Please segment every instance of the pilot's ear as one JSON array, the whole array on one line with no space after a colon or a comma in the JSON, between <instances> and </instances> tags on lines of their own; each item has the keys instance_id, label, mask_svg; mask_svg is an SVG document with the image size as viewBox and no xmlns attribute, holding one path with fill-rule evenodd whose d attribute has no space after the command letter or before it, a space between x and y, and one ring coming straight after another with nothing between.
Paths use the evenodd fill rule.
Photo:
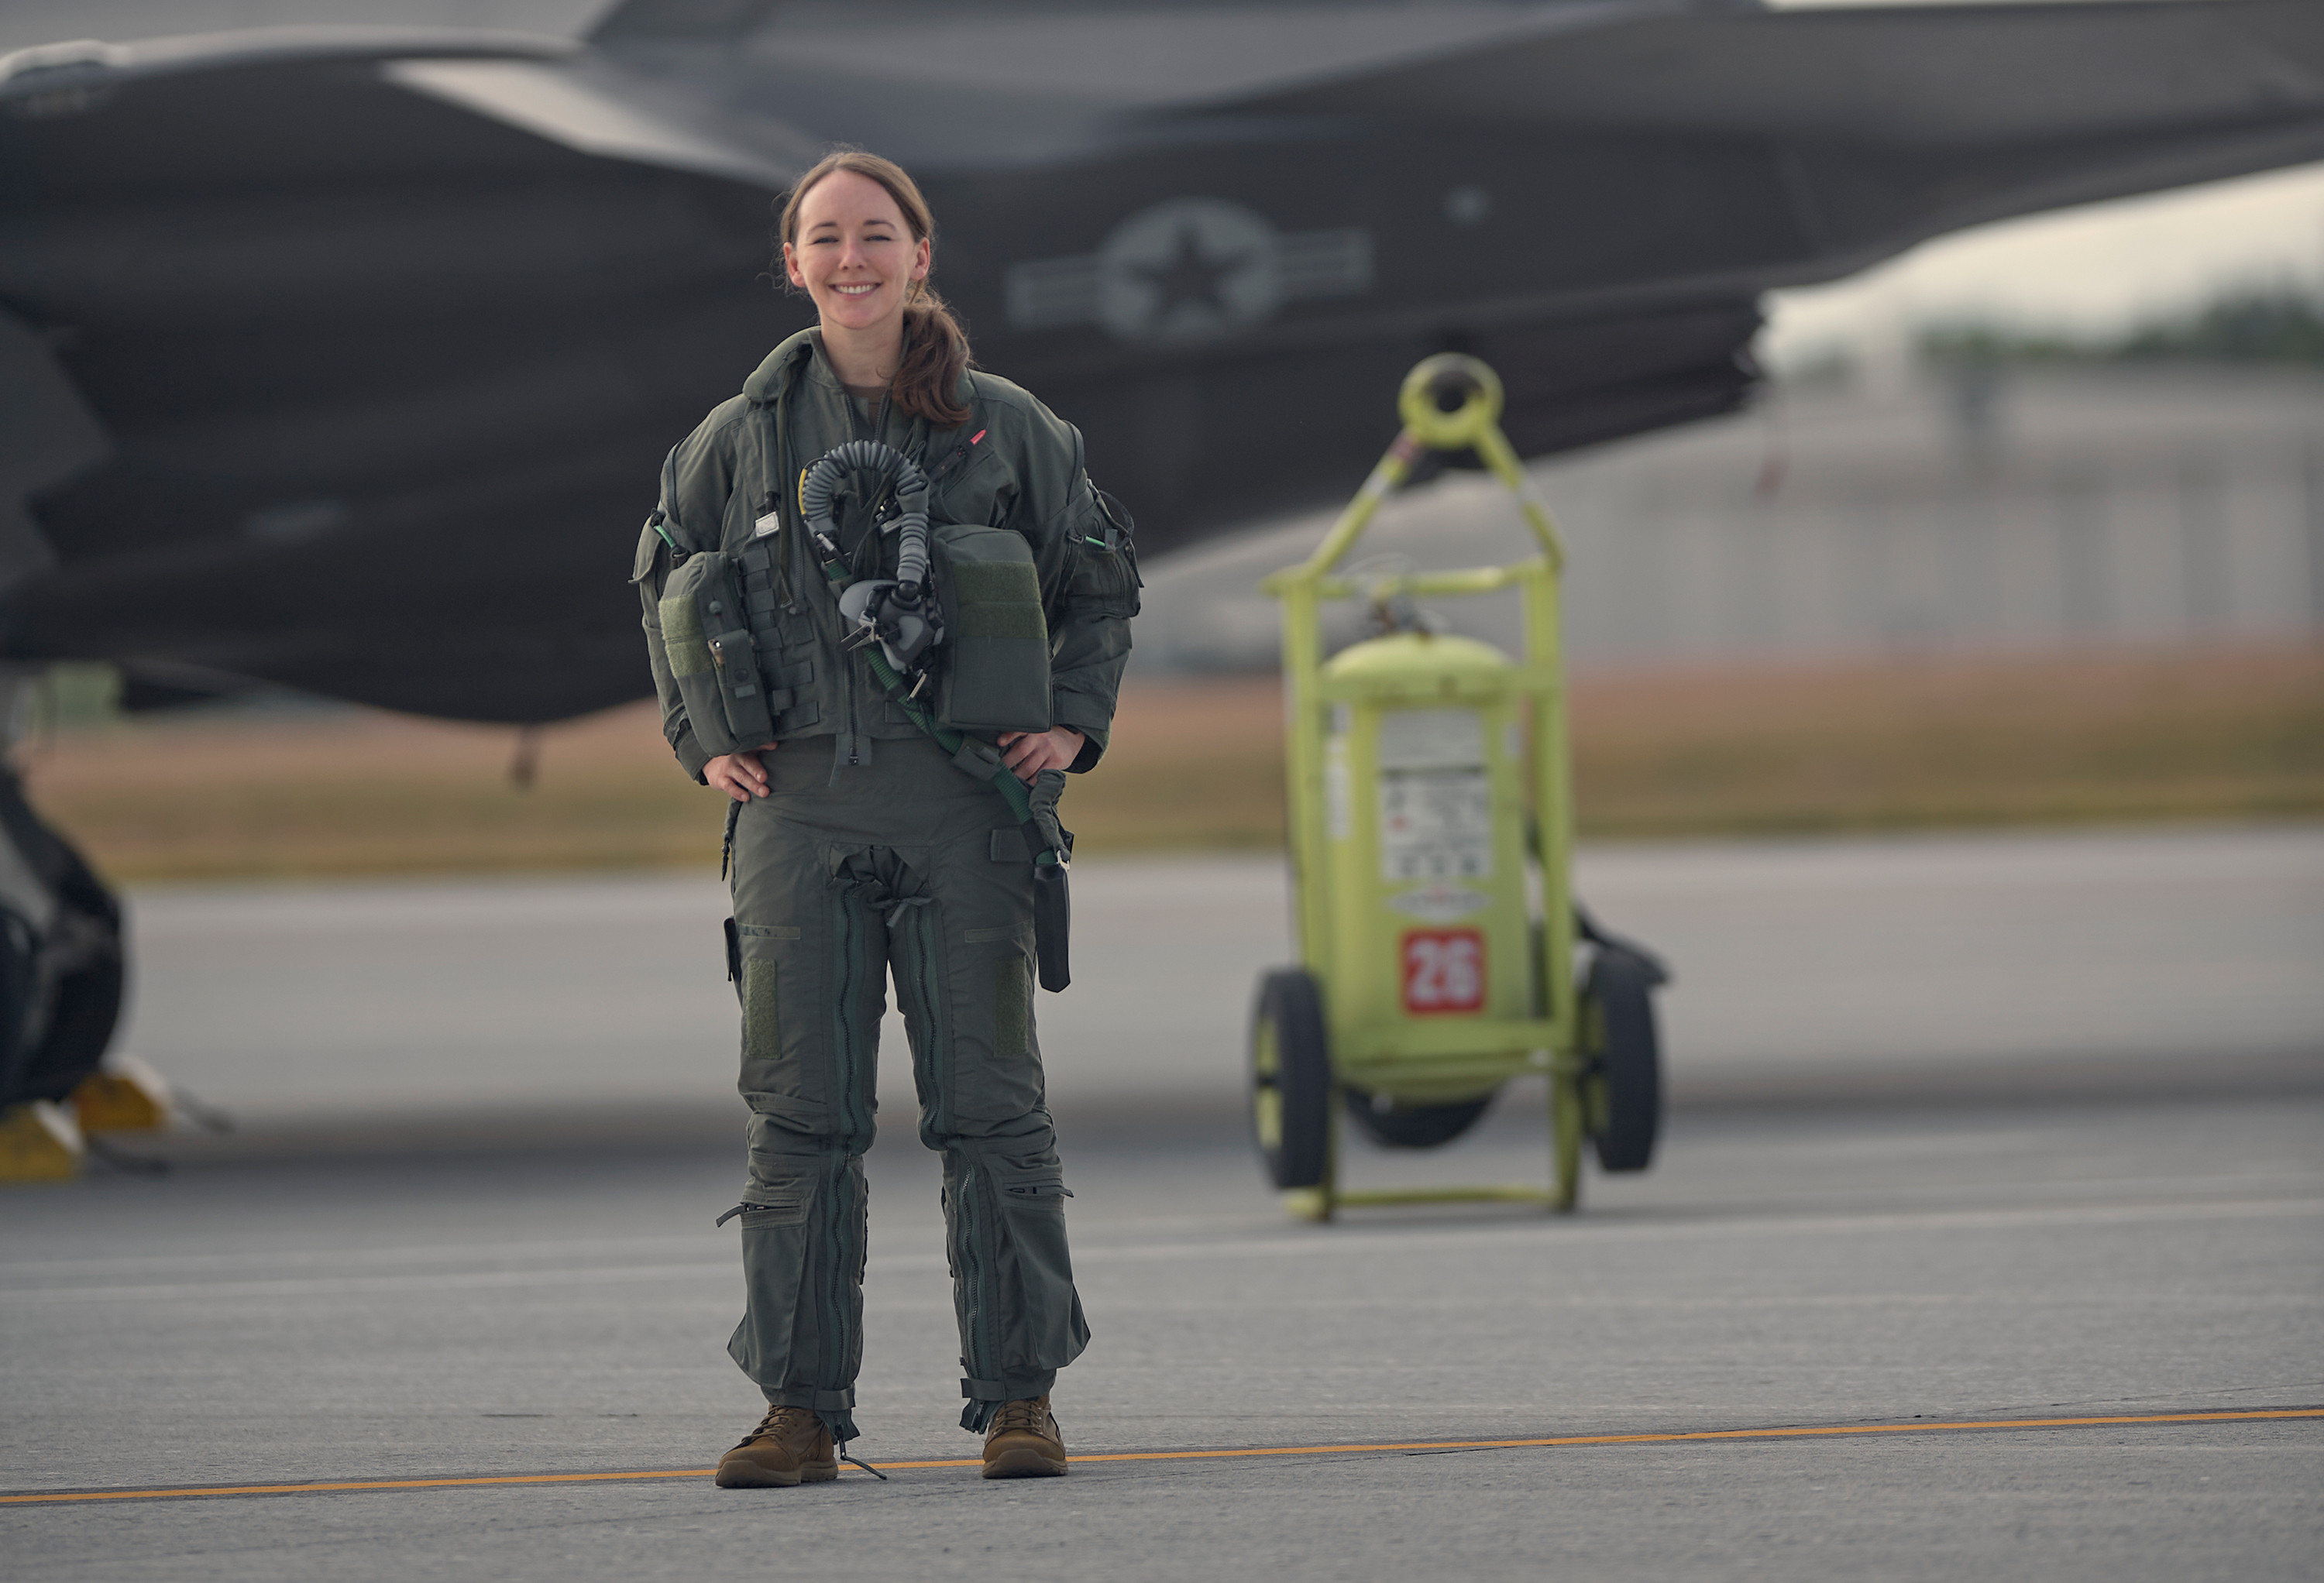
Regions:
<instances>
[{"instance_id":1,"label":"pilot's ear","mask_svg":"<svg viewBox=\"0 0 2324 1583\"><path fill-rule=\"evenodd\" d=\"M781 247L787 278L791 286L804 290L806 283L797 263L792 244L787 242Z\"/></svg>"},{"instance_id":2,"label":"pilot's ear","mask_svg":"<svg viewBox=\"0 0 2324 1583\"><path fill-rule=\"evenodd\" d=\"M917 257L910 278L915 281L926 280L932 266L932 238L923 237L918 242Z\"/></svg>"}]
</instances>

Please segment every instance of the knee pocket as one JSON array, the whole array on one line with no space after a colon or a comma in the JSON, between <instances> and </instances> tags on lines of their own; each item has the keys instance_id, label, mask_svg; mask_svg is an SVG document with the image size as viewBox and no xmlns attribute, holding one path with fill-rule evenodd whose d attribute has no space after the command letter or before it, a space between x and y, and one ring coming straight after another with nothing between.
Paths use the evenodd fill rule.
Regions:
<instances>
[{"instance_id":1,"label":"knee pocket","mask_svg":"<svg viewBox=\"0 0 2324 1583\"><path fill-rule=\"evenodd\" d=\"M832 1150L789 1151L763 1146L761 1138L766 1130L755 1118L749 1154L748 1179L738 1207L743 1230L799 1229L810 1236L828 1234L853 1247L849 1263L861 1281L868 1231L868 1199L861 1155Z\"/></svg>"},{"instance_id":2,"label":"knee pocket","mask_svg":"<svg viewBox=\"0 0 2324 1583\"><path fill-rule=\"evenodd\" d=\"M998 1151L977 1151L976 1160L1001 1194L1003 1201L1013 1204L1041 1203L1062 1211L1064 1200L1074 1195L1064 1184L1062 1163L1054 1149L1044 1148L1036 1152L1010 1154Z\"/></svg>"},{"instance_id":3,"label":"knee pocket","mask_svg":"<svg viewBox=\"0 0 2324 1583\"><path fill-rule=\"evenodd\" d=\"M991 1149L962 1150L950 1190L980 1198L984 1214L954 1215L957 1258L964 1256L968 1279L990 1279L992 1307L982 1336L968 1339L972 1367L993 1371L988 1378L1061 1368L1085 1348L1090 1335L1072 1275L1065 1219L1065 1200L1072 1195L1063 1182L1062 1165L1053 1150L1010 1154Z\"/></svg>"},{"instance_id":4,"label":"knee pocket","mask_svg":"<svg viewBox=\"0 0 2324 1583\"><path fill-rule=\"evenodd\" d=\"M999 1194L1009 1237L1003 1257L1004 1279L1013 1279L1019 1295L1016 1322L1003 1348L1005 1370L1058 1368L1073 1361L1087 1345L1088 1330L1072 1275L1063 1201L1071 1195L1054 1165L1042 1173L999 1173Z\"/></svg>"},{"instance_id":5,"label":"knee pocket","mask_svg":"<svg viewBox=\"0 0 2324 1583\"><path fill-rule=\"evenodd\" d=\"M741 1205L741 1223L745 1231L764 1228L805 1226L815 1194L814 1179L805 1176L779 1176L762 1181L756 1160L752 1162L752 1181Z\"/></svg>"},{"instance_id":6,"label":"knee pocket","mask_svg":"<svg viewBox=\"0 0 2324 1583\"><path fill-rule=\"evenodd\" d=\"M854 1376L861 1355L861 1289L866 1250L865 1196L860 1158L832 1150L803 1155L761 1147L754 1127L750 1178L738 1208L746 1298L745 1316L729 1340L729 1354L761 1386L844 1393Z\"/></svg>"}]
</instances>

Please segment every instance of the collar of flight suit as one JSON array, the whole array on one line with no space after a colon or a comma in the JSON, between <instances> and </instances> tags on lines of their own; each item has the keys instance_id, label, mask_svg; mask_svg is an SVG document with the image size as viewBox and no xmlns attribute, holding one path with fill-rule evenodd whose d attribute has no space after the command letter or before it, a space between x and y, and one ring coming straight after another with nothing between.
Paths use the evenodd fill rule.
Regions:
<instances>
[{"instance_id":1,"label":"collar of flight suit","mask_svg":"<svg viewBox=\"0 0 2324 1583\"><path fill-rule=\"evenodd\" d=\"M810 326L782 341L745 381L741 393L752 403L762 406L775 404L805 369L807 377L841 396L847 394L824 352L820 327ZM974 403L975 389L969 373L964 369L955 390L954 400L965 405Z\"/></svg>"}]
</instances>

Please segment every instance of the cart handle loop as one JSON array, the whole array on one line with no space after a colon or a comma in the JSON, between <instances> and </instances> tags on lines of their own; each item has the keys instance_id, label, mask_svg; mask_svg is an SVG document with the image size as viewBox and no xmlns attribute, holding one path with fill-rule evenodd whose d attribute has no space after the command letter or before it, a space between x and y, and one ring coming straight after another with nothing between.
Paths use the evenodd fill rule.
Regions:
<instances>
[{"instance_id":1,"label":"cart handle loop","mask_svg":"<svg viewBox=\"0 0 2324 1583\"><path fill-rule=\"evenodd\" d=\"M1476 447L1487 433L1495 428L1504 406L1504 391L1495 372L1482 361L1462 354L1447 353L1430 356L1415 366L1405 379L1398 398L1398 412L1407 434L1434 450L1447 451ZM1457 399L1459 404L1448 410L1445 401Z\"/></svg>"},{"instance_id":2,"label":"cart handle loop","mask_svg":"<svg viewBox=\"0 0 2324 1583\"><path fill-rule=\"evenodd\" d=\"M1503 385L1491 367L1473 356L1446 352L1422 360L1405 378L1397 399L1401 428L1394 442L1323 540L1303 564L1271 574L1259 584L1263 592L1286 599L1302 587L1311 591L1338 566L1366 529L1380 505L1410 480L1416 466L1428 452L1471 451L1510 493L1552 575L1563 569L1564 552L1546 506L1525 472L1523 463L1499 425L1505 403ZM1443 403L1456 398L1460 403L1448 412Z\"/></svg>"}]
</instances>

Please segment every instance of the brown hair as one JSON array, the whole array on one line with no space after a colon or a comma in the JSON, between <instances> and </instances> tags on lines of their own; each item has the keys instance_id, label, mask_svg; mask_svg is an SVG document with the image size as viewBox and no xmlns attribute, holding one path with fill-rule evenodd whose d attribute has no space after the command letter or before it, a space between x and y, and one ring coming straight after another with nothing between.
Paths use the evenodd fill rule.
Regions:
<instances>
[{"instance_id":1,"label":"brown hair","mask_svg":"<svg viewBox=\"0 0 2324 1583\"><path fill-rule=\"evenodd\" d=\"M904 315L904 356L891 382L892 398L899 409L945 428L966 421L971 410L954 399L964 370L974 364L964 330L938 294L924 280L911 282ZM916 243L930 237L935 228L931 211L913 179L895 162L863 151L844 147L825 156L802 175L783 199L778 232L784 246L796 244L802 199L816 183L836 171L850 171L877 182L892 197ZM788 271L778 276L788 285Z\"/></svg>"}]
</instances>

